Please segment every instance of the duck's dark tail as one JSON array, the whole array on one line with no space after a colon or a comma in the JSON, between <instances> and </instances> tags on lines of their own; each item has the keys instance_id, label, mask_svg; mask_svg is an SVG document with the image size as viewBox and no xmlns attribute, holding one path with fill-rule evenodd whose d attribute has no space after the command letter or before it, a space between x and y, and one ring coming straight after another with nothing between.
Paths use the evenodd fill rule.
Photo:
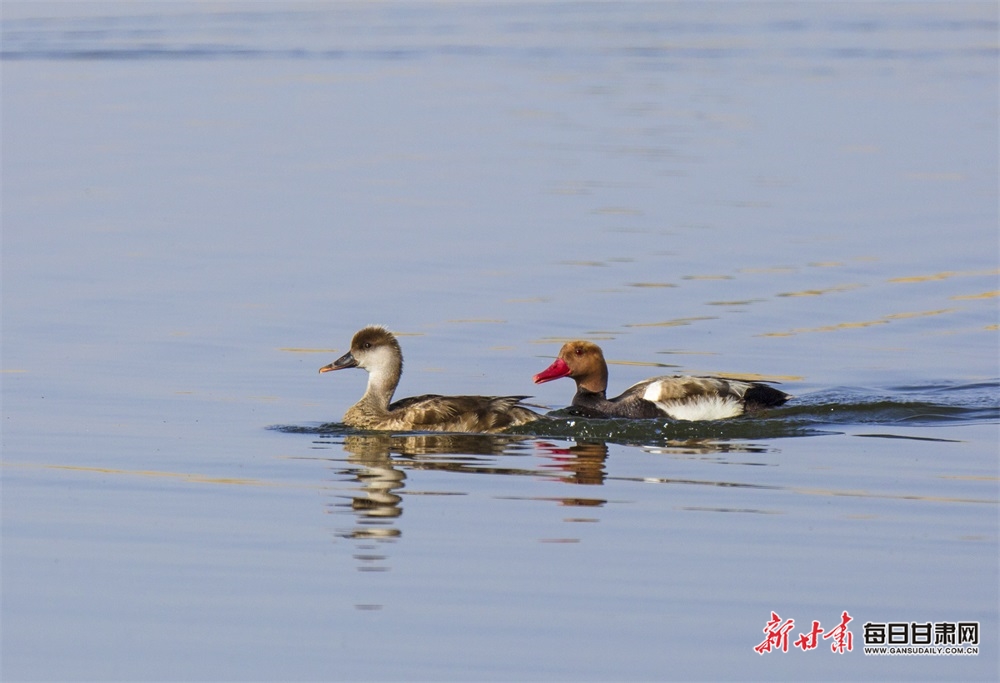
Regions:
<instances>
[{"instance_id":1,"label":"duck's dark tail","mask_svg":"<svg viewBox=\"0 0 1000 683\"><path fill-rule=\"evenodd\" d=\"M747 390L744 395L744 400L747 410L756 410L781 406L791 397L787 394L766 384L753 383Z\"/></svg>"}]
</instances>

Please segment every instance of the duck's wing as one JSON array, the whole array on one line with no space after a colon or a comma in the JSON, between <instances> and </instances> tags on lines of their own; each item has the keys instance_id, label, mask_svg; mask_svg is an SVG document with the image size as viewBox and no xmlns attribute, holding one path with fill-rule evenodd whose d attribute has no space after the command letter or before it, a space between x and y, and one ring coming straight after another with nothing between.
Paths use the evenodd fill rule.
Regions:
<instances>
[{"instance_id":1,"label":"duck's wing","mask_svg":"<svg viewBox=\"0 0 1000 683\"><path fill-rule=\"evenodd\" d=\"M389 405L388 412L396 421L404 424L411 429L441 429L437 425L450 423L456 419L462 412L463 407L461 402L455 400L462 397L453 397L431 394L403 398Z\"/></svg>"},{"instance_id":2,"label":"duck's wing","mask_svg":"<svg viewBox=\"0 0 1000 683\"><path fill-rule=\"evenodd\" d=\"M527 396L507 396L503 397L422 395L401 400L389 405L389 413L404 427L409 429L466 432L489 432L532 421L540 416L518 403Z\"/></svg>"},{"instance_id":3,"label":"duck's wing","mask_svg":"<svg viewBox=\"0 0 1000 683\"><path fill-rule=\"evenodd\" d=\"M415 406L419 406L425 402L432 402L446 397L439 395L431 394L427 394L400 399L391 403L387 408L390 413L409 410Z\"/></svg>"},{"instance_id":4,"label":"duck's wing","mask_svg":"<svg viewBox=\"0 0 1000 683\"><path fill-rule=\"evenodd\" d=\"M541 418L539 414L520 403L530 396L500 396L498 397L489 397L489 406L482 412L483 424L489 425L489 431L495 431L532 422Z\"/></svg>"},{"instance_id":5,"label":"duck's wing","mask_svg":"<svg viewBox=\"0 0 1000 683\"><path fill-rule=\"evenodd\" d=\"M621 397L640 398L653 404L664 414L677 420L712 420L738 416L751 409L781 405L788 399L788 395L765 384L717 377L685 376L663 376L649 379L634 385L625 391Z\"/></svg>"}]
</instances>

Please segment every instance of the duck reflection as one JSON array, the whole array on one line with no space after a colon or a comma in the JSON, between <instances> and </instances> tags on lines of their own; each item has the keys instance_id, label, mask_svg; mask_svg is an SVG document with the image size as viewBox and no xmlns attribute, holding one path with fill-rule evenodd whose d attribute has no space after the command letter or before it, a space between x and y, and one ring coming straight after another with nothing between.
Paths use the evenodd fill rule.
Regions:
<instances>
[{"instance_id":1,"label":"duck reflection","mask_svg":"<svg viewBox=\"0 0 1000 683\"><path fill-rule=\"evenodd\" d=\"M571 446L561 446L545 442L537 443L553 461L544 467L564 473L561 479L567 483L586 485L600 485L604 483L607 475L605 468L606 461L608 454L608 448L605 442L595 441L591 442L579 442Z\"/></svg>"},{"instance_id":2,"label":"duck reflection","mask_svg":"<svg viewBox=\"0 0 1000 683\"><path fill-rule=\"evenodd\" d=\"M356 434L344 436L343 447L348 454L347 460L358 469L346 471L359 485L359 495L352 496L350 507L356 518L357 526L343 536L361 539L400 537L402 532L392 522L403 514L402 494L409 470L440 470L461 473L496 474L519 476L545 477L571 484L602 485L606 477L607 443L600 441L579 442L568 446L518 435L467 434ZM540 452L549 462L537 468L500 465L495 456L538 456ZM599 498L568 497L559 499L563 505L600 506L607 501Z\"/></svg>"},{"instance_id":3,"label":"duck reflection","mask_svg":"<svg viewBox=\"0 0 1000 683\"><path fill-rule=\"evenodd\" d=\"M352 498L352 509L366 518L393 518L401 515L402 511L399 505L402 498L393 491L404 488L405 473L393 466L390 458L386 455L380 458L378 456L365 459L356 475L364 495Z\"/></svg>"},{"instance_id":4,"label":"duck reflection","mask_svg":"<svg viewBox=\"0 0 1000 683\"><path fill-rule=\"evenodd\" d=\"M335 506L349 508L354 520L352 527L337 534L358 542L356 557L360 571L388 571L385 543L401 538L402 530L398 519L403 515L406 483L415 470L444 471L457 473L523 476L581 486L599 487L606 484L608 477L609 442L599 437L582 440L568 440L516 434L430 434L350 433L341 435L332 445L343 446L348 466L339 473L357 484L349 495L350 503ZM757 453L768 449L754 444L699 438L665 440L656 446L642 446L643 450L682 459L717 460L722 464L764 465L741 458L734 461L731 455ZM565 489L570 495L544 496L543 500L570 507L603 507L608 500L599 496L580 496L581 489ZM685 481L662 479L664 483L693 483ZM584 521L597 522L598 518L586 517ZM458 485L457 493L465 493L466 489ZM535 496L524 500L541 500Z\"/></svg>"},{"instance_id":5,"label":"duck reflection","mask_svg":"<svg viewBox=\"0 0 1000 683\"><path fill-rule=\"evenodd\" d=\"M406 469L448 469L458 471L477 470L477 456L493 456L505 453L515 444L528 438L487 435L455 434L419 434L415 435L365 434L345 436L343 446L348 455L348 462L357 466L356 470L347 472L358 482L360 495L352 496L350 507L356 516L357 526L341 536L358 539L393 538L401 536L401 530L392 524L392 520L401 516L403 511L400 491L405 487ZM436 458L428 460L419 459L427 456L455 455L461 458L443 460ZM482 468L496 472L500 468Z\"/></svg>"},{"instance_id":6,"label":"duck reflection","mask_svg":"<svg viewBox=\"0 0 1000 683\"><path fill-rule=\"evenodd\" d=\"M440 468L449 469L439 461L419 462L415 459L423 456L462 455L466 466L470 457L503 454L514 442L523 441L525 437L511 437L468 435L419 434L415 435L364 434L344 436L343 447L348 454L347 461L356 467L342 472L358 483L358 495L351 496L350 508L355 517L354 527L337 535L360 542L354 557L359 563L358 570L366 572L388 571L385 557L378 544L393 541L401 537L402 532L395 522L403 513L401 492L405 487L407 477L405 469L431 469L435 462ZM458 470L460 463L450 463L451 467Z\"/></svg>"},{"instance_id":7,"label":"duck reflection","mask_svg":"<svg viewBox=\"0 0 1000 683\"><path fill-rule=\"evenodd\" d=\"M667 440L664 444L656 446L642 446L642 450L649 453L685 458L691 456L702 456L697 459L711 459L726 464L749 464L751 463L733 461L729 456L736 454L761 454L769 452L770 448L766 446L740 442L730 442L708 439L687 439L685 440Z\"/></svg>"},{"instance_id":8,"label":"duck reflection","mask_svg":"<svg viewBox=\"0 0 1000 683\"><path fill-rule=\"evenodd\" d=\"M480 434L405 434L401 435L374 433L376 434L349 435L344 438L344 449L354 457L386 457L394 453L401 456L462 454L473 455L500 455L506 453L513 445L529 440L529 436Z\"/></svg>"}]
</instances>

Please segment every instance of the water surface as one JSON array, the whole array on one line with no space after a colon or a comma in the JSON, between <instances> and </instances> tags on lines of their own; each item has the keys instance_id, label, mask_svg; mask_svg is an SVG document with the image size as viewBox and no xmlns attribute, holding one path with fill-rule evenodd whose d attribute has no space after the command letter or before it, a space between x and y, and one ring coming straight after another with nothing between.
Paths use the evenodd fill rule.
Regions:
<instances>
[{"instance_id":1,"label":"water surface","mask_svg":"<svg viewBox=\"0 0 1000 683\"><path fill-rule=\"evenodd\" d=\"M994 3L705 4L695 3L61 4L4 2L2 18L3 417L2 676L5 680L721 680L994 680L998 678L998 427L1000 423L997 8ZM657 373L720 373L774 380L795 399L766 415L718 423L587 421L563 414L505 435L371 434L338 423L364 389L364 372L316 373L345 350L354 331L375 322L399 332L407 367L398 393L528 394L548 410L566 406L572 383L531 384L566 339L593 339L606 351L612 394ZM978 656L864 656L864 622L980 622ZM755 653L771 613L795 620L794 637L816 620L829 630L847 610L855 649Z\"/></svg>"}]
</instances>

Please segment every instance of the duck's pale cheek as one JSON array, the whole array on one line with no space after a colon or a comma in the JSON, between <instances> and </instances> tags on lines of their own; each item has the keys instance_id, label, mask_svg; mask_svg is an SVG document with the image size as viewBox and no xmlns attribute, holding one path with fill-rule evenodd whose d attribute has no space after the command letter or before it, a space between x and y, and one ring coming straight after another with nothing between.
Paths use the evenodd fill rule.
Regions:
<instances>
[{"instance_id":1,"label":"duck's pale cheek","mask_svg":"<svg viewBox=\"0 0 1000 683\"><path fill-rule=\"evenodd\" d=\"M357 365L373 373L377 373L390 370L393 366L398 364L389 348L383 347L378 347L366 352Z\"/></svg>"}]
</instances>

